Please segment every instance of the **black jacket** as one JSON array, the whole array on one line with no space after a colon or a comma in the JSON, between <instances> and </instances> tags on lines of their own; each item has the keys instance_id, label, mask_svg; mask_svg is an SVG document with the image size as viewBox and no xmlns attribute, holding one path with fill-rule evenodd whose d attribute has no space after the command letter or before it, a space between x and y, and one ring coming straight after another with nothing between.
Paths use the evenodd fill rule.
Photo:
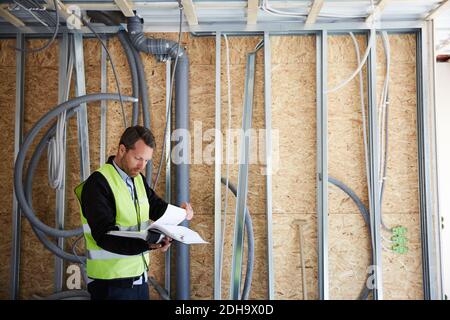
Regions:
<instances>
[{"instance_id":1,"label":"black jacket","mask_svg":"<svg viewBox=\"0 0 450 320\"><path fill-rule=\"evenodd\" d=\"M119 229L116 225L116 211L114 195L105 177L100 173L96 171L90 175L83 186L83 190L81 195L82 211L89 225L92 235L98 246L108 251L119 254L128 255L136 255L149 250L149 243L154 243L159 240L160 234L153 232L149 232L148 241L134 238L128 238L110 235L106 232ZM158 219L163 215L167 208L168 204L157 195L148 185L143 177L145 187L151 210L149 214L150 219L154 221ZM111 164L115 156L110 156L107 163Z\"/></svg>"}]
</instances>

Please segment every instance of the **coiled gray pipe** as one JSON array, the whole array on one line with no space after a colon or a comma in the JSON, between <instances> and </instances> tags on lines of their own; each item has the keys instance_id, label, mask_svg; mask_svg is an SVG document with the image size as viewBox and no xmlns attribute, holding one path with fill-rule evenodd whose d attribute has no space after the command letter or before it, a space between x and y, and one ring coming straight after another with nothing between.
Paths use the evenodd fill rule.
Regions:
<instances>
[{"instance_id":1,"label":"coiled gray pipe","mask_svg":"<svg viewBox=\"0 0 450 320\"><path fill-rule=\"evenodd\" d=\"M120 100L119 94L103 93L98 94L92 94L81 96L65 102L57 106L46 114L34 125L25 138L16 159L14 171L14 185L16 197L19 205L22 211L27 218L36 228L53 237L72 237L82 234L83 230L81 227L73 230L62 230L51 227L45 224L37 218L33 210L28 203L24 191L23 180L24 164L27 152L36 136L43 127L48 124L51 120L62 112L67 111L78 106L83 103L87 103L102 100ZM126 96L122 96L123 101L135 102L137 99L133 97Z\"/></svg>"},{"instance_id":2,"label":"coiled gray pipe","mask_svg":"<svg viewBox=\"0 0 450 320\"><path fill-rule=\"evenodd\" d=\"M328 182L333 184L339 188L343 191L354 201L363 217L364 220L368 228L369 236L372 237L370 226L370 220L369 213L367 209L363 203L353 190L351 189L342 182L334 178L329 176L328 178ZM365 284L358 298L361 300L366 300L369 294L369 290ZM373 250L372 246L372 242L370 242L372 250Z\"/></svg>"},{"instance_id":3,"label":"coiled gray pipe","mask_svg":"<svg viewBox=\"0 0 450 320\"><path fill-rule=\"evenodd\" d=\"M64 291L53 294L46 297L42 297L35 295L35 299L40 300L90 300L90 295L87 291L83 290L71 290L67 291Z\"/></svg>"},{"instance_id":4,"label":"coiled gray pipe","mask_svg":"<svg viewBox=\"0 0 450 320\"><path fill-rule=\"evenodd\" d=\"M34 211L32 203L32 187L33 183L34 173L44 150L47 145L47 142L54 136L56 129L56 124L48 129L46 133L37 146L30 161L28 165L26 176L25 189L25 196L29 205L32 209ZM44 247L57 256L68 261L78 263L85 263L86 257L78 257L72 254L66 252L54 243L53 241L49 240L45 234L34 226L31 222L30 224L32 228L39 240L43 243ZM67 120L74 114L73 109L67 113L66 118Z\"/></svg>"}]
</instances>

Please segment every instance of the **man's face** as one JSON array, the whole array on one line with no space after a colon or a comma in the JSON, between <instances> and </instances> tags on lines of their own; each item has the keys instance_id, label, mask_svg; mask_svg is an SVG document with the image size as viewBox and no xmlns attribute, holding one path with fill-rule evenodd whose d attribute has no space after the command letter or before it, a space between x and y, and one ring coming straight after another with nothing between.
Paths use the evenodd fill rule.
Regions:
<instances>
[{"instance_id":1,"label":"man's face","mask_svg":"<svg viewBox=\"0 0 450 320\"><path fill-rule=\"evenodd\" d=\"M153 149L144 143L143 139L139 139L134 145L134 148L127 151L124 145L119 145L119 153L121 157L120 165L125 172L131 177L136 177L139 173L143 171L146 166L147 162L152 159Z\"/></svg>"}]
</instances>

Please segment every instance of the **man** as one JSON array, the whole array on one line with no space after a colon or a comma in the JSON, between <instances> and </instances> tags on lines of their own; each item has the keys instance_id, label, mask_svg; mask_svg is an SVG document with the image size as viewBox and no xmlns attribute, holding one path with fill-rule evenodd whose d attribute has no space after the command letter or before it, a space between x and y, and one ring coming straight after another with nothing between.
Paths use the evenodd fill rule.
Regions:
<instances>
[{"instance_id":1,"label":"man","mask_svg":"<svg viewBox=\"0 0 450 320\"><path fill-rule=\"evenodd\" d=\"M149 249L160 249L165 252L169 247L172 239L168 237L152 231L148 231L147 240L111 235L110 231L118 230L125 231L139 231L144 230L151 224L150 220L158 220L170 205L158 197L154 191L149 187L141 173L145 168L148 161L152 159L153 152L155 148L155 140L151 131L141 126L134 126L126 129L120 140L116 156L111 156L106 163L75 189L81 208L81 215L86 243L87 257L87 264L86 268L89 279L88 288L92 300L129 299L149 300L149 295L147 281L147 275L149 259ZM186 219L191 220L193 216L193 211L190 203L184 203L180 206L186 210Z\"/></svg>"}]
</instances>

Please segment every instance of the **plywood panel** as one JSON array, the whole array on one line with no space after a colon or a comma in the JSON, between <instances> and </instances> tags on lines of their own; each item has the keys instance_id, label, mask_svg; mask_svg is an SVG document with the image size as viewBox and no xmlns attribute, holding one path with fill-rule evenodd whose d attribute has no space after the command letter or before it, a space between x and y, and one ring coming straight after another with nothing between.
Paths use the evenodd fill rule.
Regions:
<instances>
[{"instance_id":1,"label":"plywood panel","mask_svg":"<svg viewBox=\"0 0 450 320\"><path fill-rule=\"evenodd\" d=\"M309 299L318 299L317 284L316 155L316 93L315 36L298 36L272 36L272 110L274 137L273 157L276 164L273 179L273 227L276 299L303 299L298 227L293 223L304 219L306 278ZM390 225L404 225L408 227L409 252L403 256L386 251L383 255L385 298L390 299L422 299L417 177L415 51L414 35L389 35L392 61L389 124L388 174L384 199L384 221ZM214 157L212 129L215 125L215 62L214 37L194 37L184 33L182 42L190 58L191 199L196 215L191 224L210 244L191 247L191 295L193 299L213 299L214 267ZM330 291L332 299L355 299L365 282L370 256L369 234L356 205L340 190L331 185L329 190L330 220ZM367 184L365 176L364 152L358 77L342 90L329 96L329 173L353 188L367 206ZM28 57L26 93L26 125L27 131L41 115L57 103L57 43L48 50ZM267 295L265 180L260 148L253 148L252 157L256 162L250 165L249 207L254 222L256 260L250 299L266 299ZM22 269L22 298L31 298L33 294L46 295L53 290L53 256L45 250L32 233L28 222L24 222ZM0 41L0 71L2 75L0 90L0 104L9 111L0 118L7 131L2 137L8 151L8 171L1 171L2 182L10 181L12 176L14 94L15 64L14 51L6 48L15 41ZM151 127L157 142L154 158L153 178L155 179L161 153L165 120L165 65L142 53L150 96ZM229 37L231 64L231 129L241 128L246 56L259 41L261 37ZM356 57L350 36L342 35L329 37L329 87L333 86L351 74L356 66ZM67 227L79 226L79 209L72 191L79 182L79 154L77 142L76 122L74 117L68 129ZM38 167L34 188L35 204L39 217L49 224L53 224L54 196L47 184L46 155ZM87 92L98 92L100 84L100 45L95 39L87 39L84 43ZM223 298L229 295L235 205L234 196L229 192L223 271ZM109 39L108 47L117 70L122 94L131 94L131 80L126 58L116 37ZM120 103L108 103L107 155L114 155L123 129ZM257 56L255 99L252 125L256 130L264 128L263 69L263 50ZM89 106L89 122L91 170L98 168L99 150L99 102ZM225 143L228 116L225 45L222 40L222 136ZM164 279L164 254L152 252L150 274L162 284ZM1 195L1 225L9 225L12 196L11 183L4 183L11 191ZM228 167L230 182L237 183L239 142L236 138L232 144L234 160ZM1 264L1 297L6 298L9 279L9 263ZM378 88L384 79L384 60L381 43L378 38ZM10 252L10 228L6 228L0 250L8 259ZM165 167L163 167L156 191L162 197L165 192ZM117 92L112 70L108 65L108 91ZM156 38L178 39L175 33L150 35ZM257 130L253 140L259 147L265 143ZM362 54L365 47L365 36L357 35ZM127 119L131 122L131 104L125 103ZM38 47L44 43L40 40L32 40L29 45ZM172 289L176 291L173 264ZM226 166L222 164L222 175L226 174ZM69 249L74 240L68 240Z\"/></svg>"},{"instance_id":2,"label":"plywood panel","mask_svg":"<svg viewBox=\"0 0 450 320\"><path fill-rule=\"evenodd\" d=\"M11 226L12 218L13 186L11 182L13 178L14 146L15 90L15 79L16 73L15 66L15 59L9 59L9 63L2 59L2 65L0 68L0 73L3 77L0 77L0 109L2 110L0 118L0 125L3 133L0 137L0 142L4 148L4 165L0 173L0 182L5 189L0 194L0 225L5 229L0 235L0 252L4 259L0 266L0 299L9 299L10 275L11 240L12 230ZM0 41L2 48L0 51L5 59L13 54L13 50L3 49L8 44L13 45L15 41ZM2 66L4 62L6 66Z\"/></svg>"}]
</instances>

